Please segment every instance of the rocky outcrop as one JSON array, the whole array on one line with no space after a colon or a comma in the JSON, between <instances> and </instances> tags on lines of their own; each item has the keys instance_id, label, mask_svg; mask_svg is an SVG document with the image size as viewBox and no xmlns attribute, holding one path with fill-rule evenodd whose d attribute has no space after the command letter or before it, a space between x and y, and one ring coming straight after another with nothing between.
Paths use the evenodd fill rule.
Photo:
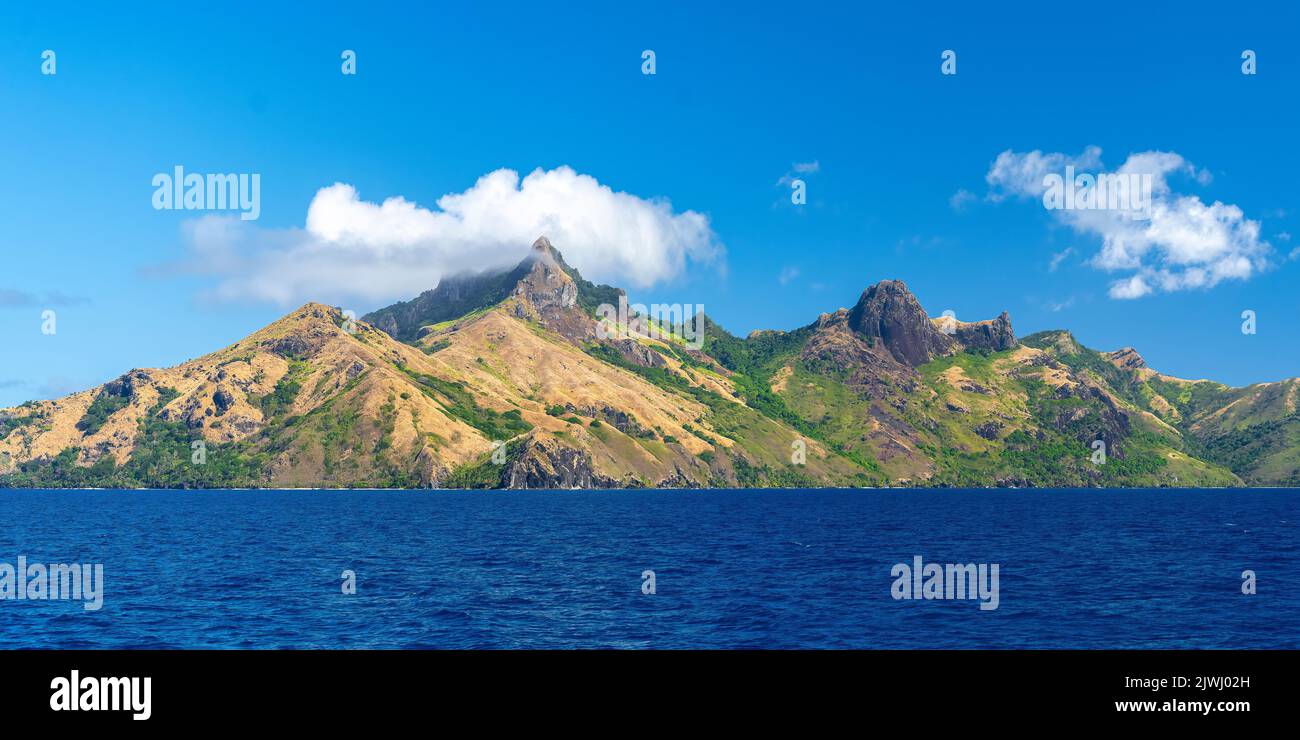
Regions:
<instances>
[{"instance_id":1,"label":"rocky outcrop","mask_svg":"<svg viewBox=\"0 0 1300 740\"><path fill-rule=\"evenodd\" d=\"M544 236L534 242L529 258L521 266L528 265L528 271L516 283L511 294L514 301L513 311L517 318L536 321L546 328L577 344L594 340L597 335L595 321L578 306L579 289L576 280L569 273L559 254Z\"/></svg>"},{"instance_id":2,"label":"rocky outcrop","mask_svg":"<svg viewBox=\"0 0 1300 740\"><path fill-rule=\"evenodd\" d=\"M1132 370L1139 370L1147 367L1145 361L1137 351L1131 347L1126 347L1119 350L1107 353L1107 358L1114 364L1121 369Z\"/></svg>"},{"instance_id":3,"label":"rocky outcrop","mask_svg":"<svg viewBox=\"0 0 1300 740\"><path fill-rule=\"evenodd\" d=\"M552 438L533 435L524 441L518 454L509 462L502 479L504 487L519 489L555 489L620 487L619 481L594 472L591 456L588 451L564 445Z\"/></svg>"},{"instance_id":4,"label":"rocky outcrop","mask_svg":"<svg viewBox=\"0 0 1300 740\"><path fill-rule=\"evenodd\" d=\"M516 283L512 293L525 299L540 311L548 312L572 308L577 303L577 287L574 281L559 265L552 246L545 237L541 237L532 244L531 266L527 274Z\"/></svg>"},{"instance_id":5,"label":"rocky outcrop","mask_svg":"<svg viewBox=\"0 0 1300 740\"><path fill-rule=\"evenodd\" d=\"M667 362L663 355L648 346L629 338L620 340L612 340L611 344L626 361L639 366L653 368L665 367Z\"/></svg>"},{"instance_id":6,"label":"rocky outcrop","mask_svg":"<svg viewBox=\"0 0 1300 740\"><path fill-rule=\"evenodd\" d=\"M975 350L1003 351L1015 347L1017 342L1008 313L1004 311L996 319L972 323L956 322L954 337L964 350Z\"/></svg>"},{"instance_id":7,"label":"rocky outcrop","mask_svg":"<svg viewBox=\"0 0 1300 740\"><path fill-rule=\"evenodd\" d=\"M1086 401L1086 405L1059 407L1052 422L1057 431L1071 435L1086 446L1097 440L1105 442L1108 456L1122 460L1125 455L1122 443L1131 433L1130 416L1105 389L1086 379L1081 379L1078 383L1061 385L1055 391L1054 396L1059 399L1078 399Z\"/></svg>"},{"instance_id":8,"label":"rocky outcrop","mask_svg":"<svg viewBox=\"0 0 1300 740\"><path fill-rule=\"evenodd\" d=\"M935 327L918 302L902 281L886 280L868 288L848 315L849 326L857 333L871 340L878 340L897 361L912 367L916 367L954 351L955 340Z\"/></svg>"},{"instance_id":9,"label":"rocky outcrop","mask_svg":"<svg viewBox=\"0 0 1300 740\"><path fill-rule=\"evenodd\" d=\"M865 336L851 328L851 312L842 308L834 312L821 315L811 336L801 351L801 359L811 367L834 374L846 376L846 382L866 396L879 399L887 396L892 387L908 384L914 372L911 367L897 359L879 336Z\"/></svg>"},{"instance_id":10,"label":"rocky outcrop","mask_svg":"<svg viewBox=\"0 0 1300 740\"><path fill-rule=\"evenodd\" d=\"M235 402L235 397L229 391L223 388L217 390L213 395L212 399L216 409L216 415L221 417Z\"/></svg>"},{"instance_id":11,"label":"rocky outcrop","mask_svg":"<svg viewBox=\"0 0 1300 740\"><path fill-rule=\"evenodd\" d=\"M578 271L566 263L560 253L543 235L535 241L527 256L512 269L501 269L447 276L432 290L426 291L410 301L400 302L362 316L363 321L402 341L415 341L429 333L429 326L458 319L468 314L515 298L513 312L517 318L537 321L575 343L595 339L595 323L588 313L594 303L615 302L622 291L609 286L593 284L583 279Z\"/></svg>"}]
</instances>

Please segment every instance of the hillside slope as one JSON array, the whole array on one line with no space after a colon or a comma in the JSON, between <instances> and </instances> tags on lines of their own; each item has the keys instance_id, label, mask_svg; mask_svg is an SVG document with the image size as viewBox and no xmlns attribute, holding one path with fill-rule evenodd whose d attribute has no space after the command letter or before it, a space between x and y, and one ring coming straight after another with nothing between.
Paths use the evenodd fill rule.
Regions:
<instances>
[{"instance_id":1,"label":"hillside slope","mask_svg":"<svg viewBox=\"0 0 1300 740\"><path fill-rule=\"evenodd\" d=\"M597 307L619 301L623 291L585 281L543 237L521 264L506 272L449 278L428 293L350 322L338 309L311 303L225 349L167 369L135 369L98 388L0 411L0 486L209 487L456 487L475 488L941 486L1223 486L1296 482L1300 461L1300 423L1296 417L1297 380L1235 389L1206 381L1184 381L1155 373L1131 348L1104 354L1080 346L1067 332L1044 332L1017 341L1008 315L976 323L929 317L901 281L884 281L867 288L853 306L824 314L804 328L735 337L705 317L701 349L661 332L652 317L634 317L615 334L600 329Z\"/></svg>"}]
</instances>

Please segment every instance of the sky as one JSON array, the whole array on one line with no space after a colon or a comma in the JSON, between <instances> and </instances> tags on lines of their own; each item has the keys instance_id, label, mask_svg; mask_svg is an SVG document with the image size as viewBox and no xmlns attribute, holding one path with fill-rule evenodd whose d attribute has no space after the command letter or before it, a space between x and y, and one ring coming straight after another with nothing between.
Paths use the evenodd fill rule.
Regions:
<instances>
[{"instance_id":1,"label":"sky","mask_svg":"<svg viewBox=\"0 0 1300 740\"><path fill-rule=\"evenodd\" d=\"M1162 373L1243 385L1300 375L1296 280L1300 273L1300 149L1294 140L1300 99L1300 13L1295 4L1091 3L1085 9L1038 3L751 3L571 3L543 8L521 3L291 4L229 2L204 11L184 4L72 8L59 4L6 4L0 14L0 407L92 387L136 367L167 367L227 346L311 299L364 313L434 286L443 274L514 263L542 233L587 277L627 287L634 301L697 304L733 333L804 326L883 279L903 279L929 313L976 321L1008 310L1018 335L1064 327L1093 349L1135 348ZM1143 220L1130 211L1047 208L1043 177L1066 169L1149 177ZM180 168L190 174L241 174L258 183L255 210L166 208L156 178ZM1242 74L1245 50L1254 51L1255 74ZM955 53L955 74L944 74L944 51ZM1243 333L1244 311L1254 311L1255 333ZM791 202L798 179L807 201Z\"/></svg>"}]
</instances>

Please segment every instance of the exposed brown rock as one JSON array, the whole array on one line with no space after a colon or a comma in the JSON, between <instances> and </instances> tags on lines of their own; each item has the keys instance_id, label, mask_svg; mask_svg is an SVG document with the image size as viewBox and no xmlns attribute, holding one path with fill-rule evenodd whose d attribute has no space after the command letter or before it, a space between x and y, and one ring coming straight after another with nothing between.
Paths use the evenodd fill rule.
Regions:
<instances>
[{"instance_id":1,"label":"exposed brown rock","mask_svg":"<svg viewBox=\"0 0 1300 740\"><path fill-rule=\"evenodd\" d=\"M1139 370L1147 367L1146 362L1134 348L1130 347L1126 347L1119 350L1107 353L1108 359L1119 368L1130 370Z\"/></svg>"}]
</instances>

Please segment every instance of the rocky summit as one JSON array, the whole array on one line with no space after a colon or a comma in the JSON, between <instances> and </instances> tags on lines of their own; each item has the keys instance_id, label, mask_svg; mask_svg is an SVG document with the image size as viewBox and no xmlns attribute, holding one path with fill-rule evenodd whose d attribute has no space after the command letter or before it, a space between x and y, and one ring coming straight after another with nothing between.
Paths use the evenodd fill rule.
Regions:
<instances>
[{"instance_id":1,"label":"rocky summit","mask_svg":"<svg viewBox=\"0 0 1300 740\"><path fill-rule=\"evenodd\" d=\"M655 317L642 317L614 335L599 330L598 307L618 304L624 291L588 281L543 236L514 269L450 276L424 294L353 320L334 307L311 303L228 347L168 369L134 369L97 388L0 411L0 485L20 487L414 487L497 488L1011 486L1208 486L1300 484L1300 427L1296 379L1241 388L1165 376L1149 366L1133 347L1102 353L1082 346L1065 330L1017 338L1007 313L982 322L930 316L901 280L883 280L868 287L852 307L829 311L802 328L735 336L705 317L704 344L675 341L671 325L647 333Z\"/></svg>"}]
</instances>

